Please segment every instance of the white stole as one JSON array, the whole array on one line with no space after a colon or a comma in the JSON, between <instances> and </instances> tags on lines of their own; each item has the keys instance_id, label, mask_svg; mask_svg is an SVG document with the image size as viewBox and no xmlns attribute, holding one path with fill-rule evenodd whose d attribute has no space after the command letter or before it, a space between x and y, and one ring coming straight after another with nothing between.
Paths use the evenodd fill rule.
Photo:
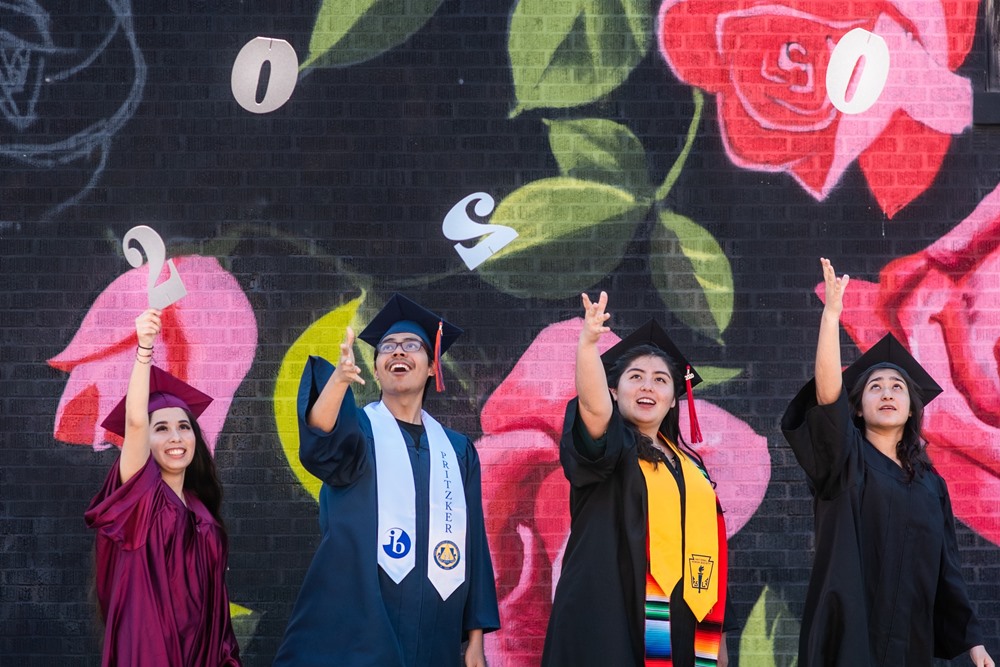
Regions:
<instances>
[{"instance_id":1,"label":"white stole","mask_svg":"<svg viewBox=\"0 0 1000 667\"><path fill-rule=\"evenodd\" d=\"M397 585L415 566L416 515L413 472L401 430L395 419L381 401L364 407L372 426L376 456L376 475L378 502L378 535L377 556L379 564ZM466 512L464 488L454 449L442 426L423 410L421 415L428 441L430 458L428 552L428 578L444 601L463 583L465 576Z\"/></svg>"}]
</instances>

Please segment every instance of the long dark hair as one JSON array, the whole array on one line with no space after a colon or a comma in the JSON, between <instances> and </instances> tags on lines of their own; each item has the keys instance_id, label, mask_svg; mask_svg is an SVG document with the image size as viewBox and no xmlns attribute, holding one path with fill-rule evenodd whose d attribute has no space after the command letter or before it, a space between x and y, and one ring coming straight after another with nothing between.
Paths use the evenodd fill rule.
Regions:
<instances>
[{"instance_id":1,"label":"long dark hair","mask_svg":"<svg viewBox=\"0 0 1000 667\"><path fill-rule=\"evenodd\" d=\"M222 486L218 478L217 471L213 458L209 450L200 427L194 418L188 413L196 441L194 456L185 472L183 488L193 491L210 512L219 524L224 536L226 531L221 514L221 506L223 494Z\"/></svg>"},{"instance_id":2,"label":"long dark hair","mask_svg":"<svg viewBox=\"0 0 1000 667\"><path fill-rule=\"evenodd\" d=\"M682 376L684 372L679 363L659 347L647 344L632 347L620 356L607 372L607 380L609 388L617 389L621 377L634 360L643 357L649 356L661 359L667 365L672 381ZM708 475L708 471L701 457L683 438L679 424L679 401L681 397L675 394L676 404L668 410L658 429L663 436L675 444L698 463L699 467ZM638 458L653 463L654 469L664 458L662 452L654 446L652 440L627 420L623 420L635 437ZM709 475L709 480L715 488L715 483Z\"/></svg>"},{"instance_id":3,"label":"long dark hair","mask_svg":"<svg viewBox=\"0 0 1000 667\"><path fill-rule=\"evenodd\" d=\"M905 423L902 437L896 446L896 454L904 470L910 480L933 467L926 451L926 445L922 435L922 416L924 404L916 386L906 371L894 364L880 363L872 366L861 375L849 391L848 400L853 420L858 429L864 434L866 426L861 412L864 389L873 372L880 369L889 368L899 373L906 385L910 402L910 415Z\"/></svg>"}]
</instances>

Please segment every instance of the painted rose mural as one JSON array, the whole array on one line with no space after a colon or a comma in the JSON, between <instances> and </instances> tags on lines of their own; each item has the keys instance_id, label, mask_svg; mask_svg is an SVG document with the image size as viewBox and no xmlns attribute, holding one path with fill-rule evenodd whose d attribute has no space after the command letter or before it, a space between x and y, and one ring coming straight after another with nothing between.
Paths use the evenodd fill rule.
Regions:
<instances>
[{"instance_id":1,"label":"painted rose mural","mask_svg":"<svg viewBox=\"0 0 1000 667\"><path fill-rule=\"evenodd\" d=\"M254 359L257 342L257 328L254 313L238 282L213 257L185 256L173 260L188 292L187 296L163 311L163 331L154 353L154 363L207 393L215 399L199 419L209 449L213 452L234 395ZM135 354L135 317L147 308L148 264L122 274L98 296L66 349L48 361L51 366L70 374L55 417L54 433L55 439L71 444L90 445L96 449L122 445L120 436L105 431L100 424L124 395Z\"/></svg>"},{"instance_id":2,"label":"painted rose mural","mask_svg":"<svg viewBox=\"0 0 1000 667\"><path fill-rule=\"evenodd\" d=\"M944 393L925 408L924 432L934 464L948 482L956 516L989 541L1000 545L1000 519L996 511L996 499L1000 494L1000 344L1000 188L988 195L968 218L923 251L888 263L876 283L853 279L846 293L842 323L861 350L866 350L888 331L897 336L943 388Z\"/></svg>"},{"instance_id":3,"label":"painted rose mural","mask_svg":"<svg viewBox=\"0 0 1000 667\"><path fill-rule=\"evenodd\" d=\"M541 651L552 598L571 524L568 509L569 487L559 463L558 445L566 403L574 396L574 352L583 320L576 318L547 326L536 338L484 406L480 417L484 435L476 444L483 463L484 512L498 579L502 628L486 643L492 660L509 667L536 665ZM738 418L704 400L696 399L704 440L697 448L718 484L717 491L726 513L727 528L730 538L744 526L760 505L769 483L771 466L766 440ZM621 339L610 333L599 342L602 352ZM680 409L682 433L688 433L687 409Z\"/></svg>"},{"instance_id":4,"label":"painted rose mural","mask_svg":"<svg viewBox=\"0 0 1000 667\"><path fill-rule=\"evenodd\" d=\"M798 0L668 0L661 5L657 28L660 51L677 78L716 96L718 120L727 155L735 165L751 170L788 173L819 202L828 196L850 166L857 161L879 206L889 218L926 190L935 179L951 143L951 136L965 132L972 120L972 82L954 73L971 49L979 2L975 0L916 2L857 2ZM891 55L888 79L876 104L862 114L844 115L833 106L824 84L832 50L841 37L854 28L862 28L884 39Z\"/></svg>"},{"instance_id":5,"label":"painted rose mural","mask_svg":"<svg viewBox=\"0 0 1000 667\"><path fill-rule=\"evenodd\" d=\"M165 310L154 362L216 397L200 420L211 451L224 447L231 549L232 610L248 665L273 661L320 533L314 516L321 483L300 465L295 404L303 359L313 353L334 360L348 324L360 332L393 290L432 301L468 333L445 359L448 394L432 398L431 413L476 438L503 628L485 639L493 667L537 666L570 527L569 490L557 452L565 406L572 397L579 292L607 289L629 316L648 312L691 335L731 368L698 366L705 381L695 392L705 442L699 446L726 509L735 573L730 584L740 629L728 642L741 667L792 667L813 541L813 517L804 478L767 407L783 403L786 389L811 373L819 304L810 292L820 277L814 254L829 255L840 272L873 271L850 282L842 322L847 336L864 351L889 330L905 344L946 390L926 410L924 434L934 463L949 484L975 607L996 644L1000 525L1000 192L1000 128L972 122L993 0L515 0L509 3L367 2L261 3L252 13L204 2L189 11L133 10L134 2L13 0L0 23L0 271L10 282L2 305L8 416L14 423L0 465L7 502L5 581L12 606L0 652L15 662L35 659L36 642L89 665L81 613L93 540L78 517L121 439L98 425L124 393L135 350L134 318L148 303L146 266L96 286L77 284L95 265L84 253L112 237L108 219L168 226L187 296ZM229 68L244 41L263 35L293 44L300 62L294 96L274 114L253 114L232 100ZM857 28L884 40L891 64L876 103L860 113L845 113L832 102L826 74L851 64L835 47ZM464 239L449 237L444 222L460 201L482 202L491 206L465 206ZM20 414L17 407L40 396L48 407L44 415ZM869 64L858 62L844 97L857 92ZM362 403L376 399L380 388L372 381L354 390ZM279 72L260 63L260 95ZM371 350L356 349L370 381ZM60 479L58 487L36 491L38 479Z\"/></svg>"}]
</instances>

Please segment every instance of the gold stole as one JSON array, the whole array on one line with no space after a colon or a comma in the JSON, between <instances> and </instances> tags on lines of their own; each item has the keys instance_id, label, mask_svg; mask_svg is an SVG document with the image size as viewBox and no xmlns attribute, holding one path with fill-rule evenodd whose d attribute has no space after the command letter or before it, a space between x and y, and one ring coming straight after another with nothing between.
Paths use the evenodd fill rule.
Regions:
<instances>
[{"instance_id":1,"label":"gold stole","mask_svg":"<svg viewBox=\"0 0 1000 667\"><path fill-rule=\"evenodd\" d=\"M684 573L686 564L687 574L682 589L685 600L699 622L703 620L718 600L718 574L715 570L719 563L719 553L715 491L700 469L672 443L661 437L662 441L676 454L684 481L686 496L683 536L678 521L681 510L681 501L678 487L669 470L662 468L671 464L664 462L655 470L652 463L640 459L639 464L646 481L648 500L648 524L650 573L668 597Z\"/></svg>"}]
</instances>

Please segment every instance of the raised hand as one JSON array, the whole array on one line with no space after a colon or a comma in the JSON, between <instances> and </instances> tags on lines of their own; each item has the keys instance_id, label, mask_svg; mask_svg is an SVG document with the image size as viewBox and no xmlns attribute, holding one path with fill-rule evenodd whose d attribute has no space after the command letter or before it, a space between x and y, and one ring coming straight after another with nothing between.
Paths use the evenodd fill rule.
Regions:
<instances>
[{"instance_id":1,"label":"raised hand","mask_svg":"<svg viewBox=\"0 0 1000 667\"><path fill-rule=\"evenodd\" d=\"M838 278L830 260L822 257L820 259L823 272L825 284L825 306L830 312L835 314L839 317L843 307L843 296L850 279L847 273Z\"/></svg>"},{"instance_id":2,"label":"raised hand","mask_svg":"<svg viewBox=\"0 0 1000 667\"><path fill-rule=\"evenodd\" d=\"M611 315L605 312L608 300L608 294L602 290L597 303L593 303L586 293L581 294L584 311L584 324L581 334L581 342L596 343L602 334L609 332L610 328L604 325Z\"/></svg>"},{"instance_id":3,"label":"raised hand","mask_svg":"<svg viewBox=\"0 0 1000 667\"><path fill-rule=\"evenodd\" d=\"M146 349L151 349L154 345L155 340L161 329L161 310L151 308L145 311L136 318L135 323L138 342L139 346Z\"/></svg>"},{"instance_id":4,"label":"raised hand","mask_svg":"<svg viewBox=\"0 0 1000 667\"><path fill-rule=\"evenodd\" d=\"M346 384L358 383L364 386L365 382L360 373L360 369L355 363L355 358L353 349L353 345L356 337L354 332L351 327L347 327L344 341L340 346L340 357L339 361L336 365L332 380L338 382Z\"/></svg>"}]
</instances>

